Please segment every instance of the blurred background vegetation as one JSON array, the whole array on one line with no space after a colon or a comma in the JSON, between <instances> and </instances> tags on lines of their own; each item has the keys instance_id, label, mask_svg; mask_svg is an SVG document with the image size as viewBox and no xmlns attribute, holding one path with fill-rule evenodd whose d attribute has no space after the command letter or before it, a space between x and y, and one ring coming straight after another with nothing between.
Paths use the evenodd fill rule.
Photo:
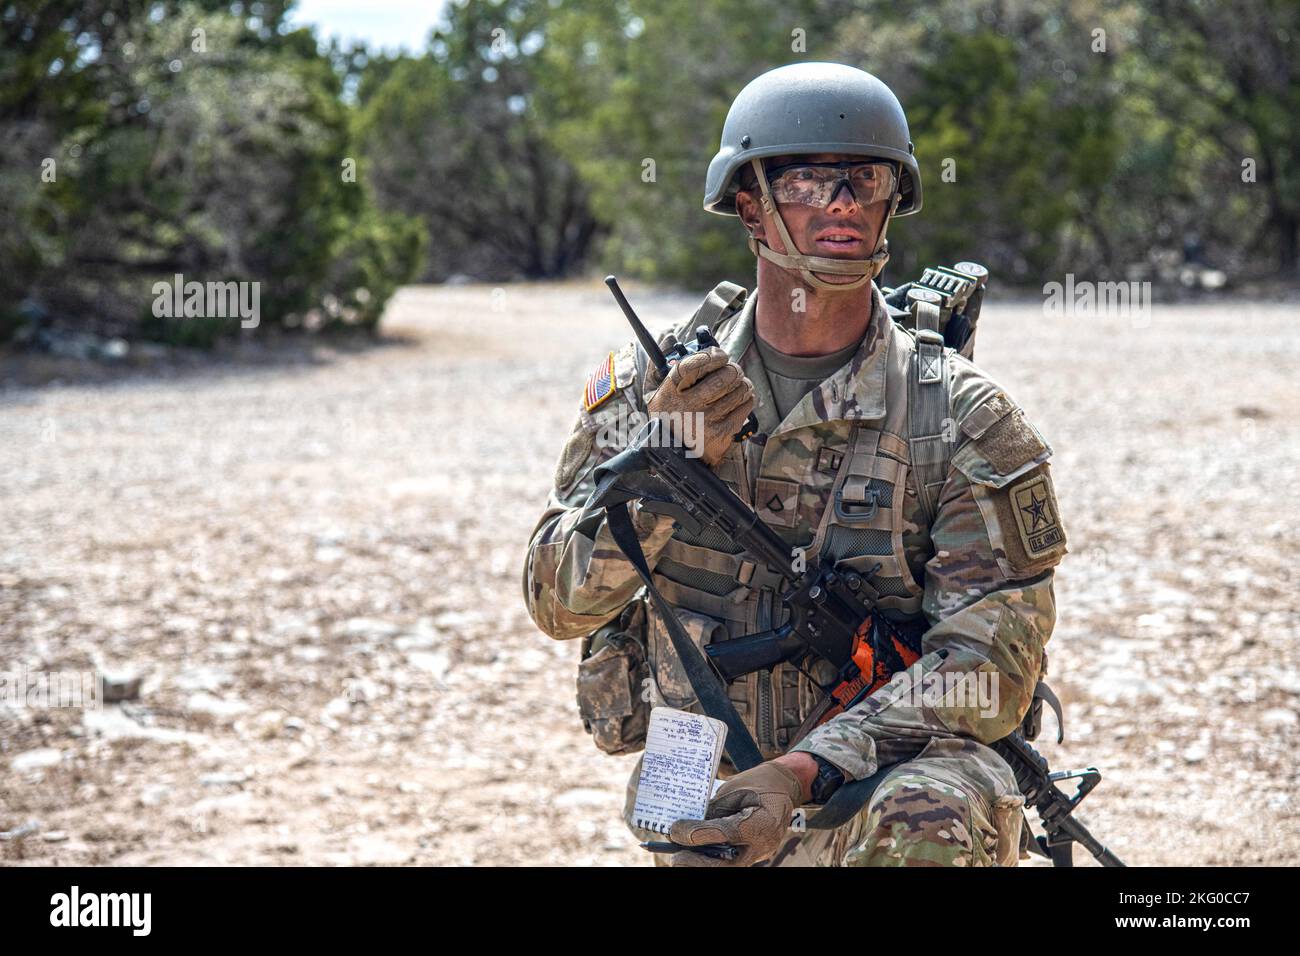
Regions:
<instances>
[{"instance_id":1,"label":"blurred background vegetation","mask_svg":"<svg viewBox=\"0 0 1300 956\"><path fill-rule=\"evenodd\" d=\"M978 258L1002 281L1034 287L1060 276L1187 282L1208 270L1228 283L1298 276L1300 254L1300 4L1293 0L1111 0L463 0L451 4L418 55L320 43L313 31L288 25L289 0L0 0L0 340L35 322L204 345L224 327L153 319L151 285L169 279L259 281L264 325L374 327L391 293L405 281L541 279L611 271L699 289L726 277L752 285L754 265L737 222L702 212L703 179L731 99L749 79L781 63L825 59L863 67L887 81L907 109L925 184L925 210L892 226L889 281L902 281L926 263Z\"/></svg>"}]
</instances>

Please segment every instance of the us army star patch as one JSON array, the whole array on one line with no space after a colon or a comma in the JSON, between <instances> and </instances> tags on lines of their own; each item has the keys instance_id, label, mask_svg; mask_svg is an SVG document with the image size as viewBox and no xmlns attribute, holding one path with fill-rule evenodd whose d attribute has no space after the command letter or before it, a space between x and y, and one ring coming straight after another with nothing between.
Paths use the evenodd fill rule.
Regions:
<instances>
[{"instance_id":1,"label":"us army star patch","mask_svg":"<svg viewBox=\"0 0 1300 956\"><path fill-rule=\"evenodd\" d=\"M1062 541L1062 534L1054 509L1055 504L1047 478L1040 474L1012 488L1010 492L1019 533L1027 553L1031 556L1042 554Z\"/></svg>"},{"instance_id":2,"label":"us army star patch","mask_svg":"<svg viewBox=\"0 0 1300 956\"><path fill-rule=\"evenodd\" d=\"M584 408L589 413L617 392L617 385L614 378L614 353L610 352L607 357L589 377L584 392Z\"/></svg>"}]
</instances>

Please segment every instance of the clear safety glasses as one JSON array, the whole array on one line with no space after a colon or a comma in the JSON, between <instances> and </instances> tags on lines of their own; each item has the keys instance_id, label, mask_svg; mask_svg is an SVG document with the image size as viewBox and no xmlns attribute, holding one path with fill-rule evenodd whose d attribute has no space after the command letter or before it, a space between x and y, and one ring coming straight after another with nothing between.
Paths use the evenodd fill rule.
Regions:
<instances>
[{"instance_id":1,"label":"clear safety glasses","mask_svg":"<svg viewBox=\"0 0 1300 956\"><path fill-rule=\"evenodd\" d=\"M897 179L892 164L885 162L862 162L848 161L836 163L798 163L786 164L767 171L773 199L779 203L794 203L818 207L828 206L842 184L847 184L856 202L862 206L891 199L896 189Z\"/></svg>"}]
</instances>

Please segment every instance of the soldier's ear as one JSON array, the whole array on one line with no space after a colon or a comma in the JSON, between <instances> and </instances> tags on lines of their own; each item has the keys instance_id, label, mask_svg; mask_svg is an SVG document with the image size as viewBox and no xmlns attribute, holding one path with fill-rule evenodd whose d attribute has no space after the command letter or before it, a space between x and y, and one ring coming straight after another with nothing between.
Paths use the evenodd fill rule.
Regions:
<instances>
[{"instance_id":1,"label":"soldier's ear","mask_svg":"<svg viewBox=\"0 0 1300 956\"><path fill-rule=\"evenodd\" d=\"M762 226L759 203L751 194L743 190L737 194L736 202L738 215L750 236L754 236L762 231Z\"/></svg>"}]
</instances>

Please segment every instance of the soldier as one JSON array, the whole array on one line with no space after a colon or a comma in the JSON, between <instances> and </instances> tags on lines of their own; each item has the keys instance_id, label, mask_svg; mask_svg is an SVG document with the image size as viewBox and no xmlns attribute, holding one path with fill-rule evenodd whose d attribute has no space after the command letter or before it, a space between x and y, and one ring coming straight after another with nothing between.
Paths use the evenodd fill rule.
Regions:
<instances>
[{"instance_id":1,"label":"soldier","mask_svg":"<svg viewBox=\"0 0 1300 956\"><path fill-rule=\"evenodd\" d=\"M1044 648L1054 624L1053 569L1066 551L1048 464L1051 448L1001 387L929 329L907 330L890 319L875 279L888 258L885 234L890 218L921 209L921 182L904 112L893 93L871 74L839 64L805 63L775 69L750 82L734 101L707 176L705 210L741 218L758 261L756 294L724 282L676 333L682 339L700 322L716 328L720 345L679 361L662 384L634 343L606 357L588 383L576 425L560 457L550 499L530 543L523 580L529 612L541 630L556 639L585 638L579 674L579 708L599 747L614 754L641 750L648 706L699 707L659 617L639 599L639 579L612 539L600 509L585 510L594 468L621 449L606 437L632 413L701 413L704 421L703 461L790 544L866 574L883 614L927 625L920 659L909 670L918 686L964 678L992 688L990 700L904 693L893 683L813 730L803 725L835 673L824 660L793 661L731 682L727 690L766 761L723 782L704 821L678 821L670 837L683 845L730 842L742 850L733 863L685 850L671 857L672 865L1014 865L1022 854L1023 801L1009 766L987 745L1019 727L1046 666ZM778 625L785 582L716 534L693 535L634 503L631 515L656 583L696 643L726 640ZM838 830L798 832L790 826L795 807L823 803L839 785L893 766L862 811ZM760 426L753 440L731 440L752 408Z\"/></svg>"}]
</instances>

